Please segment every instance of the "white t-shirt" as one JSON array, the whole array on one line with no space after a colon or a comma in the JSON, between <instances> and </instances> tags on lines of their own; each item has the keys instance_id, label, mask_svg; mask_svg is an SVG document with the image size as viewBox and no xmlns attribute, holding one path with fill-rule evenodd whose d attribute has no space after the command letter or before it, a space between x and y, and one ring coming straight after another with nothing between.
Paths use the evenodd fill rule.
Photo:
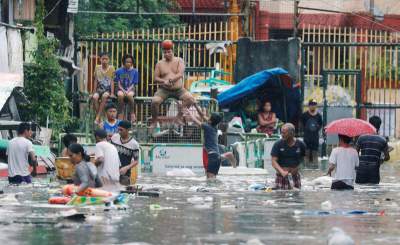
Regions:
<instances>
[{"instance_id":1,"label":"white t-shirt","mask_svg":"<svg viewBox=\"0 0 400 245\"><path fill-rule=\"evenodd\" d=\"M7 149L8 161L8 176L13 177L17 175L26 176L30 175L28 157L30 152L34 152L32 142L24 137L16 137L10 141Z\"/></svg>"},{"instance_id":2,"label":"white t-shirt","mask_svg":"<svg viewBox=\"0 0 400 245\"><path fill-rule=\"evenodd\" d=\"M98 173L99 177L109 180L113 182L119 182L119 175L120 161L116 147L110 143L105 141L100 142L96 144L95 154L95 158L97 159L101 157L104 157L104 162L102 165L98 166Z\"/></svg>"},{"instance_id":3,"label":"white t-shirt","mask_svg":"<svg viewBox=\"0 0 400 245\"><path fill-rule=\"evenodd\" d=\"M329 160L330 163L336 165L333 181L342 181L349 185L353 185L354 180L356 177L356 172L355 168L359 165L359 161L358 152L354 148L350 147L346 148L342 147L337 147L332 150Z\"/></svg>"}]
</instances>

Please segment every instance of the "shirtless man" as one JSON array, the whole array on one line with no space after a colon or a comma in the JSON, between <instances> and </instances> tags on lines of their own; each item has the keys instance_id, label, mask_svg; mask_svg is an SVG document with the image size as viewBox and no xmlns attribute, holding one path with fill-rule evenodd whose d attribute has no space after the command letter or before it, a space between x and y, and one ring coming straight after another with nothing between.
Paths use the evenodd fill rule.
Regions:
<instances>
[{"instance_id":1,"label":"shirtless man","mask_svg":"<svg viewBox=\"0 0 400 245\"><path fill-rule=\"evenodd\" d=\"M188 108L194 104L195 104L195 100L191 94L183 86L183 77L185 69L185 65L183 59L178 57L174 57L173 48L173 43L169 40L164 40L161 45L163 49L164 58L157 63L155 69L155 82L160 85L152 100L152 125L154 126L157 122L159 111L159 107L162 102L170 97L178 99L182 101L184 107ZM182 116L182 112L179 112L178 117Z\"/></svg>"}]
</instances>

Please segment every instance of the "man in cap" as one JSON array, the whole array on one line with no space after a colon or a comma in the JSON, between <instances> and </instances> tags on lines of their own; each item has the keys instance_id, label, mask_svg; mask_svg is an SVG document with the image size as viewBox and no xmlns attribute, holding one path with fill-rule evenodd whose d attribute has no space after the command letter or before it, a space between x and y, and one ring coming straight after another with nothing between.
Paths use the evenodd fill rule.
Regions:
<instances>
[{"instance_id":1,"label":"man in cap","mask_svg":"<svg viewBox=\"0 0 400 245\"><path fill-rule=\"evenodd\" d=\"M165 100L171 97L182 101L184 107L188 108L194 104L195 100L191 94L183 86L183 79L185 68L184 60L178 57L174 57L173 48L173 43L169 40L164 40L161 45L163 50L163 58L156 65L154 75L155 82L159 85L159 87L152 100L152 124L155 125L158 117L160 104ZM181 112L179 112L179 116L183 116Z\"/></svg>"},{"instance_id":2,"label":"man in cap","mask_svg":"<svg viewBox=\"0 0 400 245\"><path fill-rule=\"evenodd\" d=\"M137 141L132 137L130 137L129 132L131 128L131 121L124 120L119 123L118 128L118 134L114 134L111 139L111 143L117 148L119 157L121 162L120 175L120 183L124 185L132 185L134 181L131 181L131 171L136 171L135 167L137 166L138 162L139 145Z\"/></svg>"},{"instance_id":3,"label":"man in cap","mask_svg":"<svg viewBox=\"0 0 400 245\"><path fill-rule=\"evenodd\" d=\"M301 115L300 122L302 126L304 134L304 142L306 145L306 150L305 165L308 167L318 167L318 150L319 146L320 130L322 129L323 123L321 114L317 111L317 102L315 99L311 99L308 104L309 106L308 110Z\"/></svg>"}]
</instances>

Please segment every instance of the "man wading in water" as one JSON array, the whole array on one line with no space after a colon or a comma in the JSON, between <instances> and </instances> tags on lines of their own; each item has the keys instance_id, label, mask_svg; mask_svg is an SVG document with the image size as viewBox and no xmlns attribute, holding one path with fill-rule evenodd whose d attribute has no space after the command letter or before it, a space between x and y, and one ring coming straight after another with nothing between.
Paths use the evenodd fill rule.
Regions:
<instances>
[{"instance_id":1,"label":"man wading in water","mask_svg":"<svg viewBox=\"0 0 400 245\"><path fill-rule=\"evenodd\" d=\"M382 121L378 116L373 116L369 119L369 123L373 125L376 129L377 134L373 135L364 135L360 136L356 144L356 148L359 153L359 165L357 169L356 178L356 184L379 184L380 180L380 166L384 161L388 161L390 159L389 150L388 144L386 139L382 136L378 135L379 131Z\"/></svg>"},{"instance_id":2,"label":"man wading in water","mask_svg":"<svg viewBox=\"0 0 400 245\"><path fill-rule=\"evenodd\" d=\"M163 50L164 58L157 63L156 65L154 74L156 83L160 85L152 100L152 124L153 128L156 125L159 112L159 107L163 101L169 98L173 98L177 99L182 100L184 108L188 108L192 105L195 104L195 100L191 94L183 86L183 78L185 69L185 65L183 60L178 57L174 57L173 48L173 43L169 40L164 40L161 45ZM178 115L178 119L182 117L182 112L180 111Z\"/></svg>"},{"instance_id":3,"label":"man wading in water","mask_svg":"<svg viewBox=\"0 0 400 245\"><path fill-rule=\"evenodd\" d=\"M295 129L294 124L288 123L283 125L281 131L282 139L276 142L275 143L271 151L272 161L272 165L275 169L277 173L276 174L275 184L277 189L287 189L300 188L301 186L300 174L298 173L300 163L302 162L305 155L305 144L299 140L294 137L295 133ZM290 182L290 176L292 177L294 187Z\"/></svg>"}]
</instances>

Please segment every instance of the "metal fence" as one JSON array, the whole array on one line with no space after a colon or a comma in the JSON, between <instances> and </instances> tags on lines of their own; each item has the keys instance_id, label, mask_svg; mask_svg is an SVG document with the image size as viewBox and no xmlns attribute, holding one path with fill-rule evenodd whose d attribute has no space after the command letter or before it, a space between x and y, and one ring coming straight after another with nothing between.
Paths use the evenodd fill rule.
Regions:
<instances>
[{"instance_id":1,"label":"metal fence","mask_svg":"<svg viewBox=\"0 0 400 245\"><path fill-rule=\"evenodd\" d=\"M92 36L79 38L79 46L81 51L80 62L83 76L81 78L82 81L80 89L84 91L93 92L93 74L95 66L100 63L98 55L102 52L106 52L110 54L110 63L116 68L121 67L122 56L126 54L131 54L134 58L134 66L139 70L140 81L137 92L137 96L152 96L156 90L157 85L153 83L154 77L153 73L156 62L162 58L162 50L160 44L162 40L169 39L173 40L175 44L174 52L176 56L183 58L186 64L187 70L185 78L185 88L190 87L190 83L201 78L205 79L207 75L202 68L215 68L218 62L220 69L231 74L225 75L221 78L231 82L233 78L232 74L236 56L236 48L234 42L238 37L239 26L233 22L219 22L217 23L208 23L184 26L180 26L172 28L142 29L129 32L121 32L97 34ZM211 54L205 45L212 43L220 43L225 42L226 44L224 53L215 53Z\"/></svg>"},{"instance_id":2,"label":"metal fence","mask_svg":"<svg viewBox=\"0 0 400 245\"><path fill-rule=\"evenodd\" d=\"M182 117L181 111L183 107L180 101L173 99L167 99L160 107L160 111L158 119L159 124L157 129L149 127L151 116L151 98L147 97L138 97L136 100L136 105L139 111L136 111L137 116L137 123L135 123L134 130L135 139L142 143L181 143L200 144L202 139L201 134L201 128L193 123L189 118ZM218 111L218 104L216 100L212 99L197 99L197 104L206 116L214 112ZM194 106L189 108L189 112L201 120L200 116Z\"/></svg>"},{"instance_id":3,"label":"metal fence","mask_svg":"<svg viewBox=\"0 0 400 245\"><path fill-rule=\"evenodd\" d=\"M400 137L400 72L399 68L400 60L399 54L400 46L400 33L354 28L341 28L309 25L303 27L302 40L302 89L305 101L315 96L321 101L323 82L323 72L329 70L352 71L359 70L361 78L358 84L356 75L345 72L341 74L327 74L327 81L328 100L340 102L331 103L328 107L347 108L342 110L336 110L339 117L341 113L357 116L366 120L371 115L378 115L383 119L382 134L386 136ZM359 108L359 115L355 114L355 108ZM340 93L333 90L341 90Z\"/></svg>"}]
</instances>

